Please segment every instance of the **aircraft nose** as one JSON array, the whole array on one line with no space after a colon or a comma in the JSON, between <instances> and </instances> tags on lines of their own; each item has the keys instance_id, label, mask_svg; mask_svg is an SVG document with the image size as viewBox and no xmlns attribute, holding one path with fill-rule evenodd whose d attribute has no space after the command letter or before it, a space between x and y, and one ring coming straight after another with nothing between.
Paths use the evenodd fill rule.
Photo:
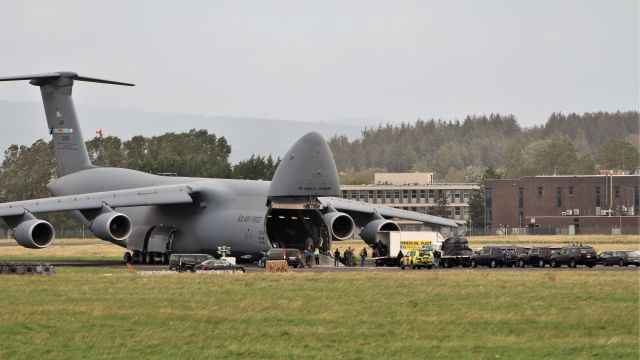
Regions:
<instances>
[{"instance_id":1,"label":"aircraft nose","mask_svg":"<svg viewBox=\"0 0 640 360\"><path fill-rule=\"evenodd\" d=\"M314 146L318 146L322 145L326 142L323 136L317 132L309 132L299 139L297 143L305 144L307 145Z\"/></svg>"},{"instance_id":2,"label":"aircraft nose","mask_svg":"<svg viewBox=\"0 0 640 360\"><path fill-rule=\"evenodd\" d=\"M270 187L269 196L339 196L339 180L334 160L328 145L323 136L316 132L310 132L303 136L294 144L283 158L274 175Z\"/></svg>"}]
</instances>

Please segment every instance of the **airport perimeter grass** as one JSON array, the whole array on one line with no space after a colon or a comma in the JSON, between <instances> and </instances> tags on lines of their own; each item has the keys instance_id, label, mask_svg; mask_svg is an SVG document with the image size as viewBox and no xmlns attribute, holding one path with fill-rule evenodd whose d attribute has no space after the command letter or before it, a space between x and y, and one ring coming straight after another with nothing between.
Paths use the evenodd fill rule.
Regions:
<instances>
[{"instance_id":1,"label":"airport perimeter grass","mask_svg":"<svg viewBox=\"0 0 640 360\"><path fill-rule=\"evenodd\" d=\"M638 359L640 355L640 271L537 271L533 272L479 271L425 271L365 273L214 274L133 275L125 270L60 268L55 276L0 276L0 359L65 358L101 359L140 358L194 359L207 358L332 358L380 359L395 358L418 359L438 358L455 359L551 359Z\"/></svg>"}]
</instances>

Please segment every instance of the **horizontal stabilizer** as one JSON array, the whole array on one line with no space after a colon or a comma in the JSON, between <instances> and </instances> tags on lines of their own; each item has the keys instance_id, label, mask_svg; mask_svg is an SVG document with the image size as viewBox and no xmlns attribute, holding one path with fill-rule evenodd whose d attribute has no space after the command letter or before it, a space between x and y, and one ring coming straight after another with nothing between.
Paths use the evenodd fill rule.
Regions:
<instances>
[{"instance_id":1,"label":"horizontal stabilizer","mask_svg":"<svg viewBox=\"0 0 640 360\"><path fill-rule=\"evenodd\" d=\"M45 83L48 78L53 80L57 79L64 78L80 81L100 83L117 85L130 86L135 86L134 84L101 79L82 76L72 72L54 72L50 73L37 74L29 75L25 75L5 77L0 77L0 81L8 81L27 80L31 80L33 85L41 85Z\"/></svg>"}]
</instances>

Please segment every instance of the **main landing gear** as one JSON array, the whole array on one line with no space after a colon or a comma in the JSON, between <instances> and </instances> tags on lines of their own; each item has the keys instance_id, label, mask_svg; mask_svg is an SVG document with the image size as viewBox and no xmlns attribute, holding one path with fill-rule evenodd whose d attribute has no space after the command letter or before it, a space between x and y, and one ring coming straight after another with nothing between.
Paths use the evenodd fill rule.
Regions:
<instances>
[{"instance_id":1,"label":"main landing gear","mask_svg":"<svg viewBox=\"0 0 640 360\"><path fill-rule=\"evenodd\" d=\"M123 256L124 263L141 264L169 264L169 255L165 253L157 253L149 252L133 251L133 253L129 252L125 252Z\"/></svg>"}]
</instances>

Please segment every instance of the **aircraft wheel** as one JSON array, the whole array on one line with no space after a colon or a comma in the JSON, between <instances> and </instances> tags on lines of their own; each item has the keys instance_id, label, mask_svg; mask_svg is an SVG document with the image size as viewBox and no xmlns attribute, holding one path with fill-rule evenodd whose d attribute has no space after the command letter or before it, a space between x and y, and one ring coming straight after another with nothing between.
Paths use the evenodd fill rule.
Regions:
<instances>
[{"instance_id":1,"label":"aircraft wheel","mask_svg":"<svg viewBox=\"0 0 640 360\"><path fill-rule=\"evenodd\" d=\"M127 263L132 263L132 258L131 253L127 252L125 252L123 258L124 262Z\"/></svg>"}]
</instances>

